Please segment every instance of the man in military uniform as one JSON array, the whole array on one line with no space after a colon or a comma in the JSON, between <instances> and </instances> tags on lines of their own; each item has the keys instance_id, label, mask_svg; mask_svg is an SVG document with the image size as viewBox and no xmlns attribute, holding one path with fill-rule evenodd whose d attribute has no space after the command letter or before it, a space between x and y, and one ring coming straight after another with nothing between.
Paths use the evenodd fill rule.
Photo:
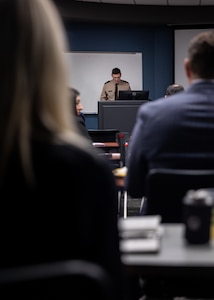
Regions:
<instances>
[{"instance_id":1,"label":"man in military uniform","mask_svg":"<svg viewBox=\"0 0 214 300\"><path fill-rule=\"evenodd\" d=\"M108 81L104 84L100 98L100 100L106 101L104 100L109 100L113 101L118 99L120 89L121 90L131 90L131 88L129 82L120 79L121 77L121 72L119 68L114 68L111 75L113 79Z\"/></svg>"}]
</instances>

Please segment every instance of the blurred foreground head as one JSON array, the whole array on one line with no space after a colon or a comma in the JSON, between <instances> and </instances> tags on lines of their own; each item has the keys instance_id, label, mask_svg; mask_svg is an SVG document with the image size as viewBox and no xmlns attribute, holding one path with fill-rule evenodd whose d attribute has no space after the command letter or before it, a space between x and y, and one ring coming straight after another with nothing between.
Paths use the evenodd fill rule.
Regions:
<instances>
[{"instance_id":1,"label":"blurred foreground head","mask_svg":"<svg viewBox=\"0 0 214 300\"><path fill-rule=\"evenodd\" d=\"M200 33L191 39L189 45L188 50L188 54L184 61L185 67L185 71L190 84L193 80L200 79L206 79L210 80L214 79L214 30L206 31Z\"/></svg>"},{"instance_id":2,"label":"blurred foreground head","mask_svg":"<svg viewBox=\"0 0 214 300\"><path fill-rule=\"evenodd\" d=\"M24 166L29 165L30 157L30 142L33 139L44 139L51 141L57 138L63 139L67 133L75 132L75 125L72 124L69 99L67 70L65 64L65 57L64 52L68 49L63 26L59 13L51 0L0 0L0 35L1 39L0 56L0 88L1 92L0 103L0 161L6 162L14 149L18 149ZM75 138L75 144L79 140Z\"/></svg>"}]
</instances>

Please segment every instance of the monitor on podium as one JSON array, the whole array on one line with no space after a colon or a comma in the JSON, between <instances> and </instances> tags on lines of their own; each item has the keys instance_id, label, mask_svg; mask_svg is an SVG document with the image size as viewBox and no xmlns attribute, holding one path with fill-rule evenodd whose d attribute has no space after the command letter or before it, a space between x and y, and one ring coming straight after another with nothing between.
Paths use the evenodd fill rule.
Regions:
<instances>
[{"instance_id":1,"label":"monitor on podium","mask_svg":"<svg viewBox=\"0 0 214 300\"><path fill-rule=\"evenodd\" d=\"M146 103L150 100L121 100L119 101L98 101L98 128L101 129L117 129L121 132L126 132L130 134L131 133L135 123L136 119L137 112L140 106Z\"/></svg>"},{"instance_id":2,"label":"monitor on podium","mask_svg":"<svg viewBox=\"0 0 214 300\"><path fill-rule=\"evenodd\" d=\"M148 100L149 98L149 90L122 90L124 91L119 91L119 96L118 100Z\"/></svg>"}]
</instances>

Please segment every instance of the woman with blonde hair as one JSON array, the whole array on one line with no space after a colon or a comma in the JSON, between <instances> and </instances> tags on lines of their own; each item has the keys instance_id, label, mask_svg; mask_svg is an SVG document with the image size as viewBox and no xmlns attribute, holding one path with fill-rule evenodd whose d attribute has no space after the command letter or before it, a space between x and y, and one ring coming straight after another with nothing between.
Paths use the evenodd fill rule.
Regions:
<instances>
[{"instance_id":1,"label":"woman with blonde hair","mask_svg":"<svg viewBox=\"0 0 214 300\"><path fill-rule=\"evenodd\" d=\"M121 267L117 226L117 198L114 178L112 174L110 165L96 154L89 141L80 136L76 128L75 122L72 118L68 87L68 81L63 51L66 51L66 40L61 19L55 6L50 0L0 0L0 34L1 38L0 57L0 189L1 204L0 215L1 229L1 256L0 263L1 267L70 259L75 258L85 259L102 264L115 281L115 292L120 279L120 267Z\"/></svg>"}]
</instances>

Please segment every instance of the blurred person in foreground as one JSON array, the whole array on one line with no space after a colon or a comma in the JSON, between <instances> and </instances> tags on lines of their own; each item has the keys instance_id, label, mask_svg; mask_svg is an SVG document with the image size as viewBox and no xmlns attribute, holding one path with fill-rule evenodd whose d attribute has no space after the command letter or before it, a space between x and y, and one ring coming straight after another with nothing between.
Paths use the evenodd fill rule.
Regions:
<instances>
[{"instance_id":1,"label":"blurred person in foreground","mask_svg":"<svg viewBox=\"0 0 214 300\"><path fill-rule=\"evenodd\" d=\"M185 70L189 83L189 87L182 92L170 96L170 101L163 101L163 98L151 102L140 107L129 145L128 170L126 180L126 189L132 197L140 198L145 196L146 177L150 168L159 168L202 169L214 169L214 145L213 141L214 133L214 31L208 31L195 36L190 42L188 49L188 55L184 62Z\"/></svg>"},{"instance_id":2,"label":"blurred person in foreground","mask_svg":"<svg viewBox=\"0 0 214 300\"><path fill-rule=\"evenodd\" d=\"M0 5L0 34L1 38L0 57L0 83L1 89L0 112L0 161L1 229L1 255L0 266L2 267L71 259L85 259L102 265L109 273L115 284L115 298L119 297L121 268L117 222L117 197L115 183L110 167L105 160L99 158L91 144L77 133L75 123L71 116L71 108L64 54L67 48L64 30L58 11L51 0L1 0Z\"/></svg>"}]
</instances>

